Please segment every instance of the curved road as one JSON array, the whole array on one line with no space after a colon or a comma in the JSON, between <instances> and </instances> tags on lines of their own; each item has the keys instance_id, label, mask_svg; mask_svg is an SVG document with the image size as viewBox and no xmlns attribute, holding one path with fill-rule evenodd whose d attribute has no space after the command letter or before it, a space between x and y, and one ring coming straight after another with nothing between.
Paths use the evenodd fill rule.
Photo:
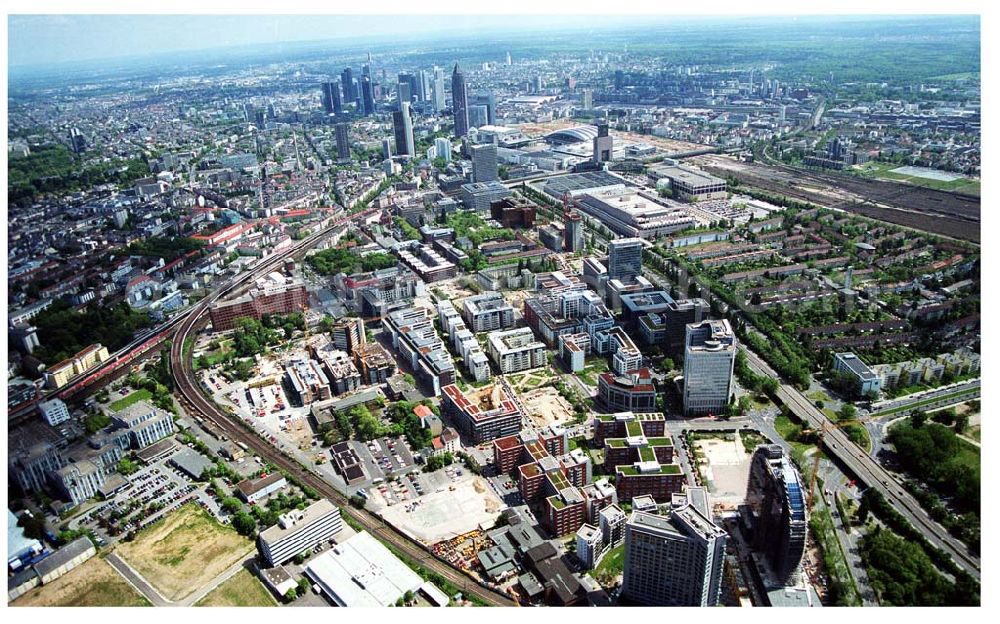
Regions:
<instances>
[{"instance_id":1,"label":"curved road","mask_svg":"<svg viewBox=\"0 0 1000 624\"><path fill-rule=\"evenodd\" d=\"M187 410L211 421L233 440L244 443L263 458L290 474L340 506L344 512L382 541L387 542L423 567L438 574L457 587L466 595L475 597L491 605L512 606L516 604L509 596L480 585L470 577L433 556L427 549L368 512L350 507L347 498L320 476L284 454L250 430L236 417L226 413L203 394L195 377L191 361L183 356L184 342L206 323L205 315L209 306L224 295L249 282L251 278L269 269L272 264L309 248L346 220L342 220L333 226L313 235L251 272L242 276L234 283L218 291L198 304L179 327L171 347L170 363L179 392ZM370 213L372 209L345 219L352 220Z\"/></svg>"},{"instance_id":2,"label":"curved road","mask_svg":"<svg viewBox=\"0 0 1000 624\"><path fill-rule=\"evenodd\" d=\"M843 430L827 426L833 423L793 386L781 383L776 393L778 398L805 423L819 431L826 429L823 442L828 452L842 462L861 480L878 491L915 527L920 531L931 544L947 553L955 563L978 581L980 577L980 558L970 553L968 548L939 524L933 521L919 504L885 468L849 439ZM782 378L751 350L744 348L748 364L756 373L777 379Z\"/></svg>"}]
</instances>

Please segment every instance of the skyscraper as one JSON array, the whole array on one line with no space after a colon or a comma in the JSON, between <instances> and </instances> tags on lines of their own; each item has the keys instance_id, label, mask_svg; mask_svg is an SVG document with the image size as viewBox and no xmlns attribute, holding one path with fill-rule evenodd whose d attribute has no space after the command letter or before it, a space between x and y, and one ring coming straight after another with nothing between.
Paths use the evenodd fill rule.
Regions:
<instances>
[{"instance_id":1,"label":"skyscraper","mask_svg":"<svg viewBox=\"0 0 1000 624\"><path fill-rule=\"evenodd\" d=\"M760 445L753 453L748 481L745 513L741 513L744 533L751 548L763 554L776 582L784 586L793 585L805 548L808 522L804 488L801 477L779 445Z\"/></svg>"},{"instance_id":2,"label":"skyscraper","mask_svg":"<svg viewBox=\"0 0 1000 624\"><path fill-rule=\"evenodd\" d=\"M643 240L639 238L620 238L611 240L609 244L608 279L619 279L623 281L629 281L642 274L642 257L644 246Z\"/></svg>"},{"instance_id":3,"label":"skyscraper","mask_svg":"<svg viewBox=\"0 0 1000 624\"><path fill-rule=\"evenodd\" d=\"M511 64L512 66L512 57L510 52L508 51L506 54L506 65L510 66Z\"/></svg>"},{"instance_id":4,"label":"skyscraper","mask_svg":"<svg viewBox=\"0 0 1000 624\"><path fill-rule=\"evenodd\" d=\"M700 323L687 325L685 342L683 406L685 415L719 414L728 407L732 385L732 377L737 349L735 337L728 320L705 320Z\"/></svg>"},{"instance_id":5,"label":"skyscraper","mask_svg":"<svg viewBox=\"0 0 1000 624\"><path fill-rule=\"evenodd\" d=\"M369 116L375 113L375 103L372 83L370 78L367 75L361 78L362 114L365 116Z\"/></svg>"},{"instance_id":6,"label":"skyscraper","mask_svg":"<svg viewBox=\"0 0 1000 624\"><path fill-rule=\"evenodd\" d=\"M496 102L494 93L492 91L488 91L485 97L487 109L487 123L490 125L496 125Z\"/></svg>"},{"instance_id":7,"label":"skyscraper","mask_svg":"<svg viewBox=\"0 0 1000 624\"><path fill-rule=\"evenodd\" d=\"M399 104L406 103L410 103L412 100L412 95L409 81L404 81L401 79L397 86L398 98ZM397 104L397 110L399 107Z\"/></svg>"},{"instance_id":8,"label":"skyscraper","mask_svg":"<svg viewBox=\"0 0 1000 624\"><path fill-rule=\"evenodd\" d=\"M473 182L480 183L498 180L497 150L497 146L493 144L484 144L482 145L476 145L471 148L473 165Z\"/></svg>"},{"instance_id":9,"label":"skyscraper","mask_svg":"<svg viewBox=\"0 0 1000 624\"><path fill-rule=\"evenodd\" d=\"M440 112L446 109L446 99L443 68L434 67L433 72L433 102L435 111Z\"/></svg>"},{"instance_id":10,"label":"skyscraper","mask_svg":"<svg viewBox=\"0 0 1000 624\"><path fill-rule=\"evenodd\" d=\"M459 138L463 137L468 133L469 125L468 105L467 88L464 75L460 69L458 63L456 63L453 72L452 80L453 108L455 131L455 136Z\"/></svg>"},{"instance_id":11,"label":"skyscraper","mask_svg":"<svg viewBox=\"0 0 1000 624\"><path fill-rule=\"evenodd\" d=\"M349 129L349 124L345 123L338 123L335 127L336 146L337 146L338 159L342 161L350 160L351 154L348 131Z\"/></svg>"},{"instance_id":12,"label":"skyscraper","mask_svg":"<svg viewBox=\"0 0 1000 624\"><path fill-rule=\"evenodd\" d=\"M417 75L418 81L418 89L417 93L419 102L428 101L430 97L430 82L429 77L426 71L421 69L419 70Z\"/></svg>"},{"instance_id":13,"label":"skyscraper","mask_svg":"<svg viewBox=\"0 0 1000 624\"><path fill-rule=\"evenodd\" d=\"M599 164L612 161L613 155L613 137L610 136L608 126L606 122L600 122L597 127L598 129L598 135L593 140L593 162Z\"/></svg>"},{"instance_id":14,"label":"skyscraper","mask_svg":"<svg viewBox=\"0 0 1000 624\"><path fill-rule=\"evenodd\" d=\"M399 110L393 112L393 121L396 149L397 155L405 155L411 158L415 156L414 140L413 136L412 121L410 117L410 102L400 102Z\"/></svg>"},{"instance_id":15,"label":"skyscraper","mask_svg":"<svg viewBox=\"0 0 1000 624\"><path fill-rule=\"evenodd\" d=\"M616 91L621 90L624 84L624 74L622 70L616 70L614 76L614 87Z\"/></svg>"},{"instance_id":16,"label":"skyscraper","mask_svg":"<svg viewBox=\"0 0 1000 624\"><path fill-rule=\"evenodd\" d=\"M443 158L446 163L450 163L451 161L452 146L450 140L443 137L435 138L435 149L437 158Z\"/></svg>"},{"instance_id":17,"label":"skyscraper","mask_svg":"<svg viewBox=\"0 0 1000 624\"><path fill-rule=\"evenodd\" d=\"M337 83L330 81L322 84L322 95L324 110L327 113L342 114L342 105L340 89Z\"/></svg>"},{"instance_id":18,"label":"skyscraper","mask_svg":"<svg viewBox=\"0 0 1000 624\"><path fill-rule=\"evenodd\" d=\"M721 590L725 555L726 533L712 522L705 489L689 488L685 495L676 495L668 508L664 506L656 509L656 513L635 510L626 522L622 595L637 603L652 606L715 606L718 602Z\"/></svg>"},{"instance_id":19,"label":"skyscraper","mask_svg":"<svg viewBox=\"0 0 1000 624\"><path fill-rule=\"evenodd\" d=\"M564 212L563 218L564 224L564 250L571 252L583 251L585 247L584 235L582 223L582 218L578 213L567 208Z\"/></svg>"},{"instance_id":20,"label":"skyscraper","mask_svg":"<svg viewBox=\"0 0 1000 624\"><path fill-rule=\"evenodd\" d=\"M392 143L389 138L382 139L382 150L384 159L390 159L392 156Z\"/></svg>"},{"instance_id":21,"label":"skyscraper","mask_svg":"<svg viewBox=\"0 0 1000 624\"><path fill-rule=\"evenodd\" d=\"M469 123L470 127L479 128L488 124L488 109L486 105L474 104L469 107Z\"/></svg>"},{"instance_id":22,"label":"skyscraper","mask_svg":"<svg viewBox=\"0 0 1000 624\"><path fill-rule=\"evenodd\" d=\"M583 89L582 94L582 107L586 110L591 110L593 107L593 93L592 89Z\"/></svg>"},{"instance_id":23,"label":"skyscraper","mask_svg":"<svg viewBox=\"0 0 1000 624\"><path fill-rule=\"evenodd\" d=\"M341 77L341 82L343 90L344 100L347 102L353 102L358 99L354 84L352 68L348 67L343 70Z\"/></svg>"}]
</instances>

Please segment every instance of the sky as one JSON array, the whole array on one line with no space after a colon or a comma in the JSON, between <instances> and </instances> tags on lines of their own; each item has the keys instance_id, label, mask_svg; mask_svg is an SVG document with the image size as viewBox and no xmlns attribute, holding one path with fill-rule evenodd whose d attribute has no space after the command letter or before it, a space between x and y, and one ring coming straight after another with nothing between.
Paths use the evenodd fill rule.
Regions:
<instances>
[{"instance_id":1,"label":"sky","mask_svg":"<svg viewBox=\"0 0 1000 624\"><path fill-rule=\"evenodd\" d=\"M598 23L604 26L635 21L633 16L611 18L588 16L500 16L478 15L456 16L396 15L380 16L250 15L10 15L8 23L8 66L15 67L50 64L71 61L93 60L259 44L327 40L363 37L374 39L396 35L497 30L521 30L550 27L555 25L584 27Z\"/></svg>"}]
</instances>

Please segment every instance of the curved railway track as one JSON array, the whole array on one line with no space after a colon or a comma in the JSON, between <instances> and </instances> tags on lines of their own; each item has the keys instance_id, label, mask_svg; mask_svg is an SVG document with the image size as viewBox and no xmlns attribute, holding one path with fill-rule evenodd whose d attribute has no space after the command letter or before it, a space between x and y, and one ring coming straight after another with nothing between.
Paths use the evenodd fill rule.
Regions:
<instances>
[{"instance_id":1,"label":"curved railway track","mask_svg":"<svg viewBox=\"0 0 1000 624\"><path fill-rule=\"evenodd\" d=\"M277 449L236 416L227 413L204 395L195 376L190 358L184 357L184 343L208 322L204 315L212 303L240 287L238 283L220 290L197 305L178 327L171 347L170 364L181 400L186 410L198 414L210 421L234 441L241 442L265 459L340 506L341 510L376 537L389 544L425 569L437 574L459 589L467 596L472 596L492 606L514 606L518 604L507 595L487 587L438 558L425 547L369 512L351 507L346 497L319 475ZM302 241L299 245L245 276L240 283L246 283L249 278L269 268L273 262L279 262L312 246L321 238L344 222L343 221ZM352 217L364 216L368 211Z\"/></svg>"}]
</instances>

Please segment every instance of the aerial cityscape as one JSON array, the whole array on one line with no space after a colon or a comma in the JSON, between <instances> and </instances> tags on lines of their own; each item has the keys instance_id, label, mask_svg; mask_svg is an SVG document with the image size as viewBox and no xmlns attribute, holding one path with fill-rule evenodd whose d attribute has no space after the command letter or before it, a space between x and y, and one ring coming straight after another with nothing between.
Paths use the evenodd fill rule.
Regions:
<instances>
[{"instance_id":1,"label":"aerial cityscape","mask_svg":"<svg viewBox=\"0 0 1000 624\"><path fill-rule=\"evenodd\" d=\"M981 601L981 35L978 15L671 17L540 19L438 16L304 16L8 15L7 105L8 606L157 607L673 606L784 607L979 606ZM197 43L212 28L237 34Z\"/></svg>"}]
</instances>

